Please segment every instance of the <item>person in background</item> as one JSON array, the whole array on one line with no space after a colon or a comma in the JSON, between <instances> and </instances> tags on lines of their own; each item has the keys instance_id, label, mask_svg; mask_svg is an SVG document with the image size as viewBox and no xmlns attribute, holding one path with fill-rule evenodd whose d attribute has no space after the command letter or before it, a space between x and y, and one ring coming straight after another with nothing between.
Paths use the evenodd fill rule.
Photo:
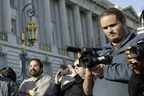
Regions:
<instances>
[{"instance_id":1,"label":"person in background","mask_svg":"<svg viewBox=\"0 0 144 96\"><path fill-rule=\"evenodd\" d=\"M17 91L18 87L16 81L16 74L14 70L12 68L8 67L3 67L5 68L1 68L0 71L0 96L17 96Z\"/></svg>"},{"instance_id":2,"label":"person in background","mask_svg":"<svg viewBox=\"0 0 144 96\"><path fill-rule=\"evenodd\" d=\"M47 75L44 75L43 72L43 65L41 61L39 60L41 59L36 58L32 58L30 62L29 68L29 72L31 77L23 81L21 85L20 86L18 94L18 96L57 96L56 90L54 88L54 82L52 80L51 76Z\"/></svg>"},{"instance_id":3,"label":"person in background","mask_svg":"<svg viewBox=\"0 0 144 96\"><path fill-rule=\"evenodd\" d=\"M74 63L73 65L66 65L65 64L66 68L64 68L57 73L55 77L56 84L60 87L58 87L60 91L58 92L60 92L60 96L91 96L91 94L89 90L90 90L89 87L90 86L86 84L90 84L86 82L88 81L86 80L85 79L86 74L89 74L85 72L87 71L86 70L79 62L80 53L77 53L77 58Z\"/></svg>"}]
</instances>

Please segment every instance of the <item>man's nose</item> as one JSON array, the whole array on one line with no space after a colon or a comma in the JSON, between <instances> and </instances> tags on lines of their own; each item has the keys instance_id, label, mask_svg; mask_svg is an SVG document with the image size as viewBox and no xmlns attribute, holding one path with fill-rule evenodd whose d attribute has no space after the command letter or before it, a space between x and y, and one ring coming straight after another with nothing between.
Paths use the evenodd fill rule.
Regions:
<instances>
[{"instance_id":1,"label":"man's nose","mask_svg":"<svg viewBox=\"0 0 144 96\"><path fill-rule=\"evenodd\" d=\"M30 69L34 69L35 68L31 66Z\"/></svg>"},{"instance_id":2,"label":"man's nose","mask_svg":"<svg viewBox=\"0 0 144 96\"><path fill-rule=\"evenodd\" d=\"M127 61L131 64L138 64L138 61L137 60L133 58L134 59L130 59Z\"/></svg>"},{"instance_id":3,"label":"man's nose","mask_svg":"<svg viewBox=\"0 0 144 96\"><path fill-rule=\"evenodd\" d=\"M114 30L110 27L108 27L108 32L112 32Z\"/></svg>"}]
</instances>

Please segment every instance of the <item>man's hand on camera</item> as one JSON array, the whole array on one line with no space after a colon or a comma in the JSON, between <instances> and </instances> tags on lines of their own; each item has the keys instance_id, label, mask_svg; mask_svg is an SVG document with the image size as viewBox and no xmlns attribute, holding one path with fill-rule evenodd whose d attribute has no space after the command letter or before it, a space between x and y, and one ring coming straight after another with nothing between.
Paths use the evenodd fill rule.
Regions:
<instances>
[{"instance_id":1,"label":"man's hand on camera","mask_svg":"<svg viewBox=\"0 0 144 96\"><path fill-rule=\"evenodd\" d=\"M68 67L72 77L74 77L78 74L74 68L73 69L72 65L68 65Z\"/></svg>"},{"instance_id":2,"label":"man's hand on camera","mask_svg":"<svg viewBox=\"0 0 144 96\"><path fill-rule=\"evenodd\" d=\"M135 58L129 58L129 62L132 62L130 63L132 66L132 70L137 74L141 74L141 73L143 70L143 62L139 61Z\"/></svg>"},{"instance_id":3,"label":"man's hand on camera","mask_svg":"<svg viewBox=\"0 0 144 96\"><path fill-rule=\"evenodd\" d=\"M105 64L99 64L94 67L92 68L91 69L94 75L96 75L96 77L102 78L103 76L103 75Z\"/></svg>"},{"instance_id":4,"label":"man's hand on camera","mask_svg":"<svg viewBox=\"0 0 144 96\"><path fill-rule=\"evenodd\" d=\"M135 74L141 74L142 70L143 72L144 64L144 60L138 60L138 58L136 54L131 53L128 51L124 52L126 53L128 60L129 65L130 63L131 68Z\"/></svg>"}]
</instances>

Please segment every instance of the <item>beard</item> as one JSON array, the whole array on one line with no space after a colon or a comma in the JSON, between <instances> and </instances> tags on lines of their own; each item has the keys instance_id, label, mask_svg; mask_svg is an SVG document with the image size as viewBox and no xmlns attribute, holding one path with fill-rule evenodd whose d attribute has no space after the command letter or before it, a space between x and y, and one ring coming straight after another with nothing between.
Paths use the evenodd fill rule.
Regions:
<instances>
[{"instance_id":1,"label":"beard","mask_svg":"<svg viewBox=\"0 0 144 96\"><path fill-rule=\"evenodd\" d=\"M40 76L41 75L41 71L38 71L34 69L31 69L29 73L30 73L31 76L36 77Z\"/></svg>"}]
</instances>

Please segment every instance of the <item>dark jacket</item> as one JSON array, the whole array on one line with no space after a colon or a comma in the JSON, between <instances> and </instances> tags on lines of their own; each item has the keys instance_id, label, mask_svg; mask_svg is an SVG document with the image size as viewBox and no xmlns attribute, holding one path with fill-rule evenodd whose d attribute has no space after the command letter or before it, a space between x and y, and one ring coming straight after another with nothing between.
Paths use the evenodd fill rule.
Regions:
<instances>
[{"instance_id":1,"label":"dark jacket","mask_svg":"<svg viewBox=\"0 0 144 96\"><path fill-rule=\"evenodd\" d=\"M127 57L125 53L125 50L129 47L134 45L140 40L144 38L144 34L137 35L133 33L129 33L125 38L116 48L113 48L109 43L109 45L112 49L107 51L110 51L107 54L108 54L112 55L113 59L112 58L112 63L108 64L104 69L104 78L101 80L97 79L95 82L95 84L93 92L94 96L129 96L128 93L128 82L132 74L132 72L129 64L128 63ZM105 51L103 54L105 54L107 53Z\"/></svg>"},{"instance_id":2,"label":"dark jacket","mask_svg":"<svg viewBox=\"0 0 144 96\"><path fill-rule=\"evenodd\" d=\"M144 74L138 75L137 76L133 74L129 82L129 95L132 96L144 96Z\"/></svg>"},{"instance_id":3,"label":"dark jacket","mask_svg":"<svg viewBox=\"0 0 144 96\"><path fill-rule=\"evenodd\" d=\"M3 76L0 76L0 96L16 96L17 90L17 84L12 80Z\"/></svg>"},{"instance_id":4,"label":"dark jacket","mask_svg":"<svg viewBox=\"0 0 144 96\"><path fill-rule=\"evenodd\" d=\"M73 78L75 78L74 81L72 81L69 83L63 86L62 87L60 92L60 96L85 96L84 92L83 91L83 79L78 75L77 75Z\"/></svg>"}]
</instances>

